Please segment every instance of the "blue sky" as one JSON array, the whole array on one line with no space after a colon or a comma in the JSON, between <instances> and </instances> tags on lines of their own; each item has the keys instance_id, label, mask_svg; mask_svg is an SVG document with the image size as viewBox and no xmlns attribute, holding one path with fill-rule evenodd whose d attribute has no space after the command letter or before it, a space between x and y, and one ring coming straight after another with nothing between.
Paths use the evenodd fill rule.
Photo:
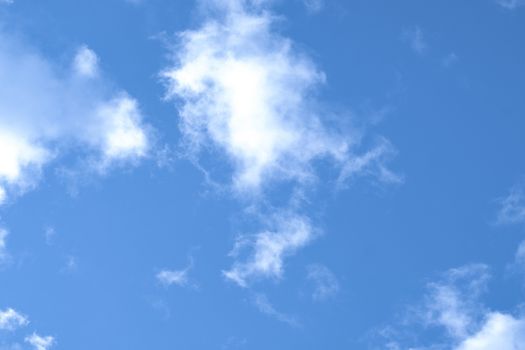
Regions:
<instances>
[{"instance_id":1,"label":"blue sky","mask_svg":"<svg viewBox=\"0 0 525 350\"><path fill-rule=\"evenodd\" d=\"M168 1L164 0L50 1L0 0L0 350L39 349L241 349L508 350L525 349L524 279L525 275L525 44L525 2L518 0L437 1L237 0Z\"/></svg>"}]
</instances>

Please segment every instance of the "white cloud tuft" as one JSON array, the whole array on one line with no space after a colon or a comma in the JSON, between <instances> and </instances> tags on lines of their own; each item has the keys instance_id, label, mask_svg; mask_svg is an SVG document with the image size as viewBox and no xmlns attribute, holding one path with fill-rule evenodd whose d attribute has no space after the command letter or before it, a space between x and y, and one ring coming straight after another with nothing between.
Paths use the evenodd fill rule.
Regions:
<instances>
[{"instance_id":1,"label":"white cloud tuft","mask_svg":"<svg viewBox=\"0 0 525 350\"><path fill-rule=\"evenodd\" d=\"M11 308L9 308L3 311L0 310L0 330L14 331L18 328L26 326L29 322L26 316L23 315Z\"/></svg>"},{"instance_id":2,"label":"white cloud tuft","mask_svg":"<svg viewBox=\"0 0 525 350\"><path fill-rule=\"evenodd\" d=\"M525 1L523 0L496 0L496 3L503 7L507 9L512 10L525 5Z\"/></svg>"},{"instance_id":3,"label":"white cloud tuft","mask_svg":"<svg viewBox=\"0 0 525 350\"><path fill-rule=\"evenodd\" d=\"M0 163L0 203L5 201L12 193L23 192L35 186L44 166L73 150L83 154L84 159L90 159L90 164L98 171L107 169L111 164L134 161L147 155L149 144L148 133L136 101L125 94L112 91L107 83L98 73L96 54L86 47L82 47L73 60L73 71L50 62L28 45L12 37L4 32L0 32L0 80L11 82L0 86ZM90 77L90 79L79 79L79 77Z\"/></svg>"},{"instance_id":4,"label":"white cloud tuft","mask_svg":"<svg viewBox=\"0 0 525 350\"><path fill-rule=\"evenodd\" d=\"M423 30L418 26L404 32L403 37L409 44L412 50L416 53L420 55L424 54L428 50L428 45L424 37Z\"/></svg>"},{"instance_id":5,"label":"white cloud tuft","mask_svg":"<svg viewBox=\"0 0 525 350\"><path fill-rule=\"evenodd\" d=\"M409 345L419 338L412 332L408 331L407 344L402 340L391 339L391 336L398 337L401 333L391 328L387 328L383 335L389 338L386 349L441 349L464 350L516 350L525 349L525 319L523 315L517 316L501 312L489 310L479 302L480 295L485 291L489 275L486 265L477 264L449 270L442 281L433 282L428 285L429 291L423 308L418 309L419 316L417 320L423 320L424 329L429 326L436 326L445 330L447 336L437 338L442 340L436 344L424 346L418 345Z\"/></svg>"},{"instance_id":6,"label":"white cloud tuft","mask_svg":"<svg viewBox=\"0 0 525 350\"><path fill-rule=\"evenodd\" d=\"M25 338L25 341L32 345L36 350L47 350L49 349L56 343L54 337L50 336L41 336L35 333L33 333L33 334Z\"/></svg>"},{"instance_id":7,"label":"white cloud tuft","mask_svg":"<svg viewBox=\"0 0 525 350\"><path fill-rule=\"evenodd\" d=\"M504 198L499 200L500 208L498 213L497 218L498 223L503 224L514 224L521 223L525 222L525 190L523 184L518 184L511 189L508 195Z\"/></svg>"},{"instance_id":8,"label":"white cloud tuft","mask_svg":"<svg viewBox=\"0 0 525 350\"><path fill-rule=\"evenodd\" d=\"M251 252L244 262L236 261L230 270L222 272L225 277L243 287L247 287L250 281L262 277L278 279L282 277L284 265L283 261L286 256L290 255L310 242L314 235L314 231L307 218L293 215L286 215L278 214L273 217L268 230L252 235L243 235L238 239L234 248L230 255L237 257L244 249L248 248Z\"/></svg>"},{"instance_id":9,"label":"white cloud tuft","mask_svg":"<svg viewBox=\"0 0 525 350\"><path fill-rule=\"evenodd\" d=\"M95 52L91 50L91 49L84 45L78 49L73 62L75 71L78 75L86 77L91 78L95 77L98 73L98 65L99 59Z\"/></svg>"},{"instance_id":10,"label":"white cloud tuft","mask_svg":"<svg viewBox=\"0 0 525 350\"><path fill-rule=\"evenodd\" d=\"M428 286L429 292L422 315L424 320L428 324L441 326L446 329L449 335L455 338L461 338L466 336L476 324L474 320L479 316L480 309L476 301L480 294L485 290L487 282L490 276L488 272L488 266L481 264L465 265L460 268L452 269L447 272L443 281L430 283Z\"/></svg>"},{"instance_id":11,"label":"white cloud tuft","mask_svg":"<svg viewBox=\"0 0 525 350\"><path fill-rule=\"evenodd\" d=\"M163 270L159 272L156 276L157 280L161 283L166 286L174 285L182 286L186 286L188 283L188 272L189 268L181 270Z\"/></svg>"},{"instance_id":12,"label":"white cloud tuft","mask_svg":"<svg viewBox=\"0 0 525 350\"><path fill-rule=\"evenodd\" d=\"M174 54L175 62L173 66L163 71L162 75L167 85L167 97L180 100L181 128L190 151L197 153L214 145L228 156L234 168L233 185L236 190L245 193L257 191L265 184L275 180L294 180L303 182L313 177L313 162L321 158L328 158L340 165L355 162L349 149L359 141L343 134L335 128L331 129L321 116L314 91L325 82L325 76L308 57L299 51L290 40L273 31L275 17L261 9L261 2L239 1L233 0L217 5L224 16L217 20L209 20L200 29L181 33L179 46Z\"/></svg>"},{"instance_id":13,"label":"white cloud tuft","mask_svg":"<svg viewBox=\"0 0 525 350\"><path fill-rule=\"evenodd\" d=\"M476 333L463 340L460 345L454 348L454 350L518 350L525 349L525 318L516 318L511 315L493 312L487 315L484 323L480 330Z\"/></svg>"},{"instance_id":14,"label":"white cloud tuft","mask_svg":"<svg viewBox=\"0 0 525 350\"><path fill-rule=\"evenodd\" d=\"M322 10L324 6L324 0L303 0L303 2L307 10L311 13L316 13Z\"/></svg>"},{"instance_id":15,"label":"white cloud tuft","mask_svg":"<svg viewBox=\"0 0 525 350\"><path fill-rule=\"evenodd\" d=\"M307 278L314 283L314 291L312 295L313 299L317 301L322 301L334 297L339 291L339 283L336 277L333 272L326 267L322 265L317 264L313 264L307 267Z\"/></svg>"},{"instance_id":16,"label":"white cloud tuft","mask_svg":"<svg viewBox=\"0 0 525 350\"><path fill-rule=\"evenodd\" d=\"M141 115L135 100L125 96L120 96L100 106L97 112L99 119L103 126L103 133L99 134L94 133L99 139L94 138L95 145L101 148L104 156L105 163L109 163L118 160L138 159L144 157L148 149L148 140L146 132L141 124Z\"/></svg>"},{"instance_id":17,"label":"white cloud tuft","mask_svg":"<svg viewBox=\"0 0 525 350\"><path fill-rule=\"evenodd\" d=\"M9 260L9 255L7 251L6 239L8 234L8 231L2 228L0 228L0 267Z\"/></svg>"}]
</instances>

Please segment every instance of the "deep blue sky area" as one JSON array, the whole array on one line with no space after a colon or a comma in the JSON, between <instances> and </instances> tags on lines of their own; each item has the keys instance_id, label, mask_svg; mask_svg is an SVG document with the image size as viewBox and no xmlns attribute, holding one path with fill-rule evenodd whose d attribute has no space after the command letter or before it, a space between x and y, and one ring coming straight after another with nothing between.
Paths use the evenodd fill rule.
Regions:
<instances>
[{"instance_id":1,"label":"deep blue sky area","mask_svg":"<svg viewBox=\"0 0 525 350\"><path fill-rule=\"evenodd\" d=\"M416 1L340 0L144 0L70 1L0 0L0 350L230 349L525 350L524 284L525 264L525 162L525 3L521 0Z\"/></svg>"}]
</instances>

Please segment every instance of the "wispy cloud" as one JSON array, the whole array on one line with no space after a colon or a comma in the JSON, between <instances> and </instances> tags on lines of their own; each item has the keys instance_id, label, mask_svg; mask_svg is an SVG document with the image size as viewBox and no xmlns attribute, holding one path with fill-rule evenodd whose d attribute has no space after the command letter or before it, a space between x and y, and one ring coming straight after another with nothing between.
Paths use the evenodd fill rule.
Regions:
<instances>
[{"instance_id":1,"label":"wispy cloud","mask_svg":"<svg viewBox=\"0 0 525 350\"><path fill-rule=\"evenodd\" d=\"M325 266L318 264L313 264L308 266L307 271L307 277L314 285L314 290L312 296L313 299L317 301L322 301L334 297L338 293L340 288L339 283L334 273Z\"/></svg>"},{"instance_id":2,"label":"wispy cloud","mask_svg":"<svg viewBox=\"0 0 525 350\"><path fill-rule=\"evenodd\" d=\"M424 32L418 25L413 28L408 30L405 30L403 34L403 38L407 41L411 48L414 52L420 55L424 54L428 50L428 45L425 39Z\"/></svg>"},{"instance_id":3,"label":"wispy cloud","mask_svg":"<svg viewBox=\"0 0 525 350\"><path fill-rule=\"evenodd\" d=\"M243 287L247 287L249 282L254 279L267 278L280 279L283 273L283 261L285 257L292 254L298 249L304 246L313 238L314 232L308 219L300 216L277 214L272 218L270 223L271 227L264 231L253 235L242 235L237 241L233 250L229 255L236 257L245 249L252 250L246 261L239 261L235 262L231 269L223 272L224 276Z\"/></svg>"},{"instance_id":4,"label":"wispy cloud","mask_svg":"<svg viewBox=\"0 0 525 350\"><path fill-rule=\"evenodd\" d=\"M457 54L453 52L451 52L443 58L442 63L443 67L448 68L458 62L459 58Z\"/></svg>"},{"instance_id":5,"label":"wispy cloud","mask_svg":"<svg viewBox=\"0 0 525 350\"><path fill-rule=\"evenodd\" d=\"M282 322L294 327L299 327L300 325L299 321L293 317L278 311L269 301L265 294L256 294L253 299L253 302L259 311Z\"/></svg>"},{"instance_id":6,"label":"wispy cloud","mask_svg":"<svg viewBox=\"0 0 525 350\"><path fill-rule=\"evenodd\" d=\"M188 274L190 267L180 270L170 270L164 269L157 273L156 278L159 282L165 286L177 285L180 286L185 286L189 283Z\"/></svg>"},{"instance_id":7,"label":"wispy cloud","mask_svg":"<svg viewBox=\"0 0 525 350\"><path fill-rule=\"evenodd\" d=\"M0 267L6 263L9 259L9 255L7 251L7 247L6 240L8 235L8 231L2 228L0 228Z\"/></svg>"},{"instance_id":8,"label":"wispy cloud","mask_svg":"<svg viewBox=\"0 0 525 350\"><path fill-rule=\"evenodd\" d=\"M26 326L29 322L28 318L20 313L11 308L9 308L4 310L0 310L0 330L14 331L19 328Z\"/></svg>"},{"instance_id":9,"label":"wispy cloud","mask_svg":"<svg viewBox=\"0 0 525 350\"><path fill-rule=\"evenodd\" d=\"M500 224L510 224L525 223L525 190L524 185L521 183L511 188L507 196L498 200L500 207L497 216L497 222Z\"/></svg>"},{"instance_id":10,"label":"wispy cloud","mask_svg":"<svg viewBox=\"0 0 525 350\"><path fill-rule=\"evenodd\" d=\"M189 273L193 267L194 263L193 257L190 254L189 258L189 262L185 268L181 269L163 269L158 272L155 276L158 282L167 287L173 285L177 285L183 287L196 287L198 286L190 282Z\"/></svg>"},{"instance_id":11,"label":"wispy cloud","mask_svg":"<svg viewBox=\"0 0 525 350\"><path fill-rule=\"evenodd\" d=\"M8 197L25 191L35 186L43 167L63 156L74 151L85 159L90 168L98 172L105 172L112 164L132 163L146 156L150 143L148 130L136 101L123 92L114 90L108 82L99 74L98 59L95 53L86 46L80 48L73 59L71 66L63 67L48 60L30 45L5 32L0 31L0 68L4 80L11 83L0 86L0 150L0 202L4 202Z\"/></svg>"},{"instance_id":12,"label":"wispy cloud","mask_svg":"<svg viewBox=\"0 0 525 350\"><path fill-rule=\"evenodd\" d=\"M303 2L307 10L311 13L316 13L322 10L325 4L325 1L323 0L303 0Z\"/></svg>"},{"instance_id":13,"label":"wispy cloud","mask_svg":"<svg viewBox=\"0 0 525 350\"><path fill-rule=\"evenodd\" d=\"M482 264L477 264L449 270L445 275L442 281L434 282L427 284L428 292L424 305L420 310L420 315L425 323L431 325L435 325L443 327L451 337L458 339L466 337L476 325L475 320L483 310L480 306L477 301L479 297L485 290L489 278L488 267Z\"/></svg>"},{"instance_id":14,"label":"wispy cloud","mask_svg":"<svg viewBox=\"0 0 525 350\"><path fill-rule=\"evenodd\" d=\"M56 342L53 336L41 336L35 333L33 333L33 334L25 338L25 341L34 347L35 350L47 350L51 348Z\"/></svg>"},{"instance_id":15,"label":"wispy cloud","mask_svg":"<svg viewBox=\"0 0 525 350\"><path fill-rule=\"evenodd\" d=\"M517 316L507 313L490 310L481 302L481 298L487 287L489 277L487 265L477 264L449 270L441 280L429 283L424 303L411 311L416 315L416 319L404 322L404 331L389 327L380 333L387 338L385 347L392 350L409 349L441 349L464 350L512 350L525 348L525 317L521 314ZM444 335L440 337L441 343L425 344L417 332L423 333L427 331L435 332L444 329ZM419 327L422 319L424 327Z\"/></svg>"},{"instance_id":16,"label":"wispy cloud","mask_svg":"<svg viewBox=\"0 0 525 350\"><path fill-rule=\"evenodd\" d=\"M525 5L525 1L523 0L495 0L497 4L504 8L511 10L512 10Z\"/></svg>"}]
</instances>

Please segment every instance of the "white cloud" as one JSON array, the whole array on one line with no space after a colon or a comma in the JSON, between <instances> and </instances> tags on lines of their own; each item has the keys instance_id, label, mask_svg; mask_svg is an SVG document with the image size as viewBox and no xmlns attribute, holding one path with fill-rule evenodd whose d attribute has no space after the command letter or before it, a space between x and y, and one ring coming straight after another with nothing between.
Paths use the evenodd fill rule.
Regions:
<instances>
[{"instance_id":1,"label":"white cloud","mask_svg":"<svg viewBox=\"0 0 525 350\"><path fill-rule=\"evenodd\" d=\"M324 6L324 0L303 0L303 2L305 6L309 12L314 13L318 12L322 10Z\"/></svg>"},{"instance_id":2,"label":"white cloud","mask_svg":"<svg viewBox=\"0 0 525 350\"><path fill-rule=\"evenodd\" d=\"M452 66L453 65L458 62L459 58L457 54L453 52L451 52L443 58L442 63L443 67L447 68Z\"/></svg>"},{"instance_id":3,"label":"white cloud","mask_svg":"<svg viewBox=\"0 0 525 350\"><path fill-rule=\"evenodd\" d=\"M475 325L475 320L479 316L480 306L477 302L478 297L485 291L486 285L489 278L488 267L482 264L476 264L472 265L467 265L463 267L449 270L442 281L430 283L427 287L429 291L426 300L422 314L424 321L428 324L444 327L449 335L455 338L461 338L466 336Z\"/></svg>"},{"instance_id":4,"label":"white cloud","mask_svg":"<svg viewBox=\"0 0 525 350\"><path fill-rule=\"evenodd\" d=\"M0 330L14 331L18 328L26 326L29 322L26 316L23 315L11 308L9 308L3 311L0 310Z\"/></svg>"},{"instance_id":5,"label":"white cloud","mask_svg":"<svg viewBox=\"0 0 525 350\"><path fill-rule=\"evenodd\" d=\"M193 154L210 149L210 145L217 147L227 155L234 168L233 181L234 188L241 193L257 192L264 185L276 180L293 180L304 183L314 177L313 164L316 159L327 158L340 166L355 161L350 151L358 143L359 138L341 133L337 127L330 128L326 120L330 113L322 112L314 92L325 82L325 74L288 39L283 37L273 30L275 19L261 4L266 2L250 2L232 0L219 5L211 0L206 3L217 5L222 15L217 19L207 21L200 29L180 33L174 65L163 71L162 75L167 85L167 97L180 100L181 129L188 147Z\"/></svg>"},{"instance_id":6,"label":"white cloud","mask_svg":"<svg viewBox=\"0 0 525 350\"><path fill-rule=\"evenodd\" d=\"M515 255L515 265L519 267L522 271L523 272L525 272L525 241L522 241L519 245Z\"/></svg>"},{"instance_id":7,"label":"white cloud","mask_svg":"<svg viewBox=\"0 0 525 350\"><path fill-rule=\"evenodd\" d=\"M173 63L161 73L167 89L166 98L175 100L179 106L180 126L188 155L193 159L206 161L218 158L216 153L224 154L232 168L232 187L236 195L256 201L264 201L264 191L276 183L289 183L294 187L303 189L316 180L315 166L319 160L324 159L341 171L337 182L342 185L348 178L369 173L385 182L398 182L399 178L384 166L393 147L385 140L375 149L360 156L354 153L362 138L357 131L345 132L345 120L324 110L315 93L325 82L325 75L291 40L279 34L274 28L277 19L266 6L270 1L260 0L208 0L201 3L213 15L197 29L179 33L177 46L173 53ZM266 229L258 234L240 236L231 255L238 258L241 249L250 248L252 253L243 262L237 261L224 275L241 286L247 286L250 280L266 277L279 279L283 273L283 259L311 241L313 230L308 219L293 214L281 214L265 220ZM200 157L203 153L214 157Z\"/></svg>"},{"instance_id":8,"label":"white cloud","mask_svg":"<svg viewBox=\"0 0 525 350\"><path fill-rule=\"evenodd\" d=\"M516 318L511 315L493 312L487 315L484 323L479 331L462 341L460 345L454 348L456 350L519 350L525 349L525 318Z\"/></svg>"},{"instance_id":9,"label":"white cloud","mask_svg":"<svg viewBox=\"0 0 525 350\"><path fill-rule=\"evenodd\" d=\"M98 65L99 59L95 52L91 50L91 49L84 45L78 49L73 62L75 71L78 75L86 77L91 78L95 77L98 73Z\"/></svg>"},{"instance_id":10,"label":"white cloud","mask_svg":"<svg viewBox=\"0 0 525 350\"><path fill-rule=\"evenodd\" d=\"M125 162L133 162L145 156L149 147L148 133L136 101L122 92L115 92L105 80L97 74L97 57L90 49L84 46L79 51L73 61L72 67L63 67L48 60L27 44L9 34L0 31L0 76L2 80L11 82L0 86L0 186L0 203L15 194L23 192L35 186L44 167L67 153L78 152L97 171L106 170L110 165Z\"/></svg>"},{"instance_id":11,"label":"white cloud","mask_svg":"<svg viewBox=\"0 0 525 350\"><path fill-rule=\"evenodd\" d=\"M7 248L6 239L8 235L8 231L2 228L0 228L0 267L7 262L8 262L9 258L9 253L8 255Z\"/></svg>"},{"instance_id":12,"label":"white cloud","mask_svg":"<svg viewBox=\"0 0 525 350\"><path fill-rule=\"evenodd\" d=\"M186 286L188 283L188 268L181 270L163 270L159 272L156 276L157 280L161 283L166 286L174 285L182 286Z\"/></svg>"},{"instance_id":13,"label":"white cloud","mask_svg":"<svg viewBox=\"0 0 525 350\"><path fill-rule=\"evenodd\" d=\"M286 323L294 327L300 326L300 323L293 317L285 314L275 309L275 308L269 301L265 294L256 294L253 299L253 302L259 311L265 314L278 320L278 321Z\"/></svg>"},{"instance_id":14,"label":"white cloud","mask_svg":"<svg viewBox=\"0 0 525 350\"><path fill-rule=\"evenodd\" d=\"M391 328L382 334L387 338L388 349L441 349L464 350L518 350L525 349L525 319L524 315L515 316L509 313L490 310L479 301L486 288L489 277L487 266L478 264L449 270L441 281L429 283L424 305L416 309L417 318L416 328L419 324L418 320L422 320L425 327L422 331L428 331L427 327L434 326L430 330L434 332L438 329L443 329L447 336L440 337L441 343L426 345L414 344L419 337L413 332L408 332L409 336L404 339L397 339L403 333ZM412 322L405 322L405 327L412 324Z\"/></svg>"},{"instance_id":15,"label":"white cloud","mask_svg":"<svg viewBox=\"0 0 525 350\"><path fill-rule=\"evenodd\" d=\"M403 35L404 39L407 40L412 50L416 53L422 55L428 49L428 45L424 37L423 30L418 26L417 26L409 30L406 30Z\"/></svg>"},{"instance_id":16,"label":"white cloud","mask_svg":"<svg viewBox=\"0 0 525 350\"><path fill-rule=\"evenodd\" d=\"M314 231L307 218L293 215L276 214L269 223L270 227L266 230L253 235L244 235L239 237L233 250L230 255L237 257L243 250L248 249L250 253L244 262L236 261L230 270L222 272L225 277L243 287L247 287L251 280L263 278L281 279L284 268L284 258L290 255L307 244L314 237Z\"/></svg>"},{"instance_id":17,"label":"white cloud","mask_svg":"<svg viewBox=\"0 0 525 350\"><path fill-rule=\"evenodd\" d=\"M518 184L511 189L506 197L499 200L500 208L498 213L497 218L498 223L503 224L514 224L521 223L525 222L525 190L523 184Z\"/></svg>"},{"instance_id":18,"label":"white cloud","mask_svg":"<svg viewBox=\"0 0 525 350\"><path fill-rule=\"evenodd\" d=\"M525 5L525 1L523 0L496 0L496 3L505 8L510 10L515 9L524 5Z\"/></svg>"},{"instance_id":19,"label":"white cloud","mask_svg":"<svg viewBox=\"0 0 525 350\"><path fill-rule=\"evenodd\" d=\"M50 336L41 336L35 333L33 333L33 334L25 338L25 341L32 345L36 350L47 350L49 349L56 343L54 337Z\"/></svg>"},{"instance_id":20,"label":"white cloud","mask_svg":"<svg viewBox=\"0 0 525 350\"><path fill-rule=\"evenodd\" d=\"M314 283L314 290L312 296L314 300L319 301L325 300L334 297L339 291L339 283L334 273L325 266L317 264L313 264L307 267L307 278Z\"/></svg>"},{"instance_id":21,"label":"white cloud","mask_svg":"<svg viewBox=\"0 0 525 350\"><path fill-rule=\"evenodd\" d=\"M133 159L139 159L145 156L148 149L148 141L147 134L141 123L142 118L136 101L125 95L122 95L100 106L96 114L103 128L103 132L93 132L93 137L90 142L94 142L94 146L101 147L103 155L103 161L102 165L106 166L112 162Z\"/></svg>"}]
</instances>

